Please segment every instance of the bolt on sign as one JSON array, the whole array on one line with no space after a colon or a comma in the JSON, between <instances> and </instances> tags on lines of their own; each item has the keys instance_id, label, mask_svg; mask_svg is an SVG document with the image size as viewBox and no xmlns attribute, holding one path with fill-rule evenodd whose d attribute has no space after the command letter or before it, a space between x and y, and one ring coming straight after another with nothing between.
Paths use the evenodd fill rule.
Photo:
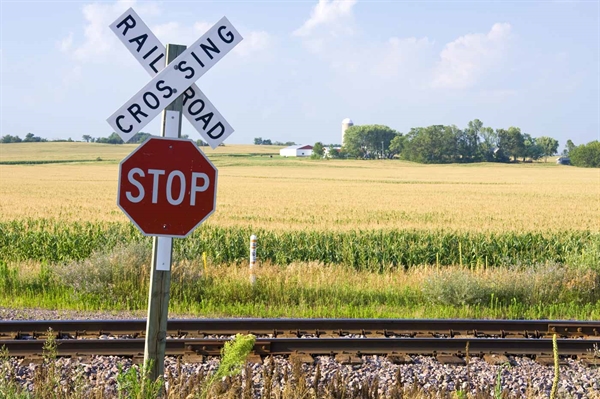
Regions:
<instances>
[{"instance_id":1,"label":"bolt on sign","mask_svg":"<svg viewBox=\"0 0 600 399\"><path fill-rule=\"evenodd\" d=\"M125 142L130 139L180 95L183 95L183 113L206 142L214 149L233 133L233 129L194 82L210 69L242 40L241 36L229 21L224 17L170 64L165 66L165 48L133 9L129 9L110 25L111 29L140 63L154 78L134 96L108 118L108 122Z\"/></svg>"}]
</instances>

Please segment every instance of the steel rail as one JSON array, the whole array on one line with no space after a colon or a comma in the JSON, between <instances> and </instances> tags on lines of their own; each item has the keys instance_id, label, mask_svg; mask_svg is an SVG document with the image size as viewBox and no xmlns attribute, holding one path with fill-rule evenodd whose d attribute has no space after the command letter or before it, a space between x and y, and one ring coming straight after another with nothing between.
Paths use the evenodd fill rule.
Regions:
<instances>
[{"instance_id":1,"label":"steel rail","mask_svg":"<svg viewBox=\"0 0 600 399\"><path fill-rule=\"evenodd\" d=\"M250 333L260 336L289 337L300 337L304 335L314 335L320 337L335 337L353 334L359 334L368 337L389 337L396 336L419 337L435 337L440 336L457 337L466 336L470 337L535 338L550 337L555 333L560 337L568 338L583 337L600 337L600 321L536 320L521 320L419 319L415 320L407 319L172 319L168 321L167 335L173 337L202 338L212 335L232 335L238 333ZM98 337L102 335L127 336L138 338L145 337L146 319L135 320L62 320L0 321L0 340L7 340L25 338L46 338L50 328L54 337L85 338Z\"/></svg>"},{"instance_id":2,"label":"steel rail","mask_svg":"<svg viewBox=\"0 0 600 399\"><path fill-rule=\"evenodd\" d=\"M260 338L256 340L253 351L257 355L265 356L272 355L289 355L295 353L303 353L313 355L332 355L350 353L358 355L407 354L429 355L444 354L465 354L468 349L470 355L498 354L509 355L552 355L552 339L544 338L506 338L502 339L486 338L462 338L317 338L313 339L291 338ZM80 356L103 355L128 356L136 357L143 356L144 348L144 339L65 339L56 341L58 356ZM222 347L229 340L223 339L167 339L166 355L172 356L199 355L204 356L219 355ZM25 357L42 357L45 342L41 340L4 340L0 346L6 347L10 356ZM566 356L589 357L594 345L600 345L600 339L569 339L562 338L557 340L560 355Z\"/></svg>"}]
</instances>

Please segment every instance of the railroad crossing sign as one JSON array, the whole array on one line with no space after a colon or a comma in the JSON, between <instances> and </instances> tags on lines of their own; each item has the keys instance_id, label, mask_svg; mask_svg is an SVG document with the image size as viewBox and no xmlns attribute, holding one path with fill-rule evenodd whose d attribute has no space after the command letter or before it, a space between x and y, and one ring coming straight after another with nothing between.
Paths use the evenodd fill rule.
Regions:
<instances>
[{"instance_id":1,"label":"railroad crossing sign","mask_svg":"<svg viewBox=\"0 0 600 399\"><path fill-rule=\"evenodd\" d=\"M168 237L186 237L215 210L216 197L217 170L199 149L192 140L151 137L142 144L120 163L119 172L118 205L122 210L145 235Z\"/></svg>"},{"instance_id":2,"label":"railroad crossing sign","mask_svg":"<svg viewBox=\"0 0 600 399\"><path fill-rule=\"evenodd\" d=\"M241 36L228 20L224 17L170 64L165 66L165 48L131 7L109 27L113 31L142 65L154 78L118 110L106 120L126 143L129 140L166 107L176 99L179 95L183 95L183 113L205 140L214 149L234 132L232 128L194 82L213 66L242 40Z\"/></svg>"}]
</instances>

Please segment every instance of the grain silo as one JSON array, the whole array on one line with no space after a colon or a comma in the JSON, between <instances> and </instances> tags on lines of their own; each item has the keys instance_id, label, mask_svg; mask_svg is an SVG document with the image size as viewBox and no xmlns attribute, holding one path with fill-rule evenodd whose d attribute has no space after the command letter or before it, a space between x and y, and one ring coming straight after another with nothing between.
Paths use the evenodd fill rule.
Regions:
<instances>
[{"instance_id":1,"label":"grain silo","mask_svg":"<svg viewBox=\"0 0 600 399\"><path fill-rule=\"evenodd\" d=\"M350 127L354 125L353 121L349 118L345 118L342 122L342 139L341 144L343 147L344 143L344 139L345 131Z\"/></svg>"}]
</instances>

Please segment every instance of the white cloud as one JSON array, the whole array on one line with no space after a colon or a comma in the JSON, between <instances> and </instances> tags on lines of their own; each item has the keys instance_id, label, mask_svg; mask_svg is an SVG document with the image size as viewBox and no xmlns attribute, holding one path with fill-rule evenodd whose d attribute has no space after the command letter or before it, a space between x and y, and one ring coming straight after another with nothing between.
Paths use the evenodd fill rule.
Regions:
<instances>
[{"instance_id":1,"label":"white cloud","mask_svg":"<svg viewBox=\"0 0 600 399\"><path fill-rule=\"evenodd\" d=\"M511 25L507 23L495 23L487 34L468 34L460 37L454 41L447 44L440 54L440 60L435 71L432 87L462 89L475 85L486 72L500 62L505 54L511 34Z\"/></svg>"},{"instance_id":2,"label":"white cloud","mask_svg":"<svg viewBox=\"0 0 600 399\"><path fill-rule=\"evenodd\" d=\"M93 3L84 5L82 11L85 21L84 36L85 40L77 46L73 44L73 32L57 43L57 47L64 52L72 50L71 54L78 62L101 61L107 61L115 48L122 46L108 27L122 13L135 4L136 10L144 20L146 16L153 16L159 14L160 10L155 3L138 3L134 0L120 0L113 4L102 3ZM177 22L171 22L150 26L152 31L164 45L171 43L189 46L213 26L213 24L205 21L197 21L191 26L181 24ZM253 31L245 35L244 40L233 50L238 54L244 56L268 48L273 42L272 36L263 31Z\"/></svg>"},{"instance_id":3,"label":"white cloud","mask_svg":"<svg viewBox=\"0 0 600 399\"><path fill-rule=\"evenodd\" d=\"M60 51L63 52L67 52L71 49L73 42L73 32L70 32L68 36L57 42L57 46Z\"/></svg>"},{"instance_id":4,"label":"white cloud","mask_svg":"<svg viewBox=\"0 0 600 399\"><path fill-rule=\"evenodd\" d=\"M336 35L340 33L352 33L352 7L356 4L356 0L319 0L317 4L312 10L310 18L304 22L302 26L293 32L293 35L303 37L310 36L320 26L324 26L330 29L330 33Z\"/></svg>"},{"instance_id":5,"label":"white cloud","mask_svg":"<svg viewBox=\"0 0 600 399\"><path fill-rule=\"evenodd\" d=\"M112 50L118 44L118 40L108 27L115 19L129 8L136 4L135 0L120 0L113 4L101 3L93 3L84 5L82 11L85 21L84 36L84 40L81 44L74 46L72 54L75 59L80 62L93 61L105 61ZM136 6L136 11L145 16L159 14L159 7L153 3L141 3ZM68 44L70 49L73 45L71 34L59 43Z\"/></svg>"},{"instance_id":6,"label":"white cloud","mask_svg":"<svg viewBox=\"0 0 600 399\"><path fill-rule=\"evenodd\" d=\"M430 51L434 43L426 37L420 38L411 37L405 38L392 37L388 41L382 51L373 59L378 60L372 69L373 73L381 77L397 77L402 71L410 70L422 63L423 54Z\"/></svg>"},{"instance_id":7,"label":"white cloud","mask_svg":"<svg viewBox=\"0 0 600 399\"><path fill-rule=\"evenodd\" d=\"M262 51L268 48L272 45L274 40L271 35L264 31L253 31L244 35L244 40L234 48L234 52L242 56L246 56L250 54L255 52Z\"/></svg>"}]
</instances>

